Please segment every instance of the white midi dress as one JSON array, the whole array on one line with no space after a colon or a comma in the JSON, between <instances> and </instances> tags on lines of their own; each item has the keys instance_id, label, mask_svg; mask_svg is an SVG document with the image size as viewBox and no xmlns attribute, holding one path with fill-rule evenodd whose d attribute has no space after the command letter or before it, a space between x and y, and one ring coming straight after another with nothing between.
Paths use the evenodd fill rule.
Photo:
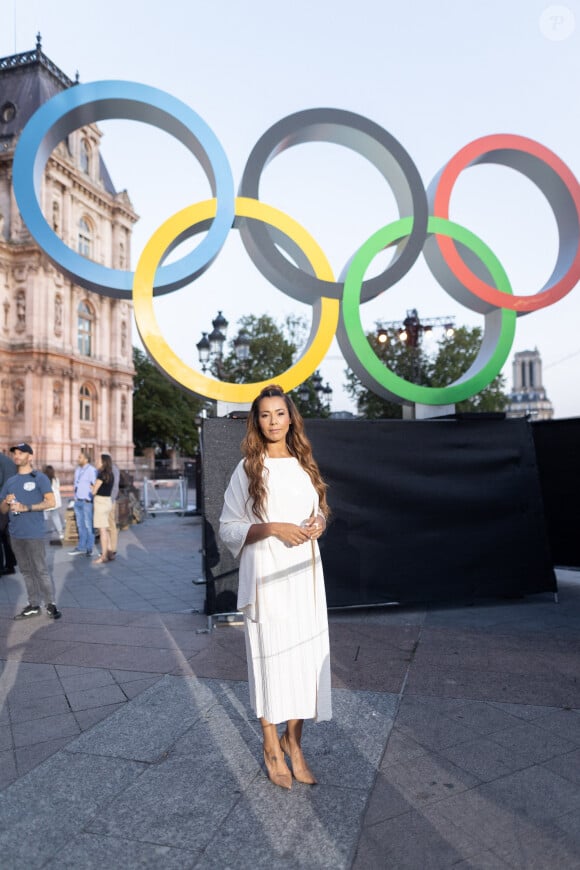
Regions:
<instances>
[{"instance_id":1,"label":"white midi dress","mask_svg":"<svg viewBox=\"0 0 580 870\"><path fill-rule=\"evenodd\" d=\"M291 548L273 536L244 547L250 526L259 522L252 512L247 478L241 461L233 473L224 498L224 506L220 519L220 537L235 556L240 555L238 607L244 614L250 700L256 715L276 724L292 719L329 720L331 716L330 666L327 611L322 566L317 542L309 542ZM263 465L268 497L265 508L266 522L288 522L298 524L318 512L318 496L309 476L294 458L266 458Z\"/></svg>"}]
</instances>

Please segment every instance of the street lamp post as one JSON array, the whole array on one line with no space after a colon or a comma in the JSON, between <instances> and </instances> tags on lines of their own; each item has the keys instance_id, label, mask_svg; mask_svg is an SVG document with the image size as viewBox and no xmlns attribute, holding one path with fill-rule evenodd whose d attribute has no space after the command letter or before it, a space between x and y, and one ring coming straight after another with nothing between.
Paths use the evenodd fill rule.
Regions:
<instances>
[{"instance_id":1,"label":"street lamp post","mask_svg":"<svg viewBox=\"0 0 580 870\"><path fill-rule=\"evenodd\" d=\"M220 309L217 315L212 321L212 332L202 332L202 337L196 345L201 369L204 374L212 369L216 372L219 379L223 379L224 371L223 365L224 353L224 347L226 340L229 323ZM250 336L243 327L232 342L235 355L238 361L243 363L248 360L250 351ZM218 402L217 407L218 416L221 416L220 410L227 414L224 403Z\"/></svg>"},{"instance_id":2,"label":"street lamp post","mask_svg":"<svg viewBox=\"0 0 580 870\"><path fill-rule=\"evenodd\" d=\"M318 370L311 376L310 381L314 395L314 402L312 402L311 388L309 386L308 382L303 382L297 390L297 396L304 409L312 410L319 414L323 411L328 411L330 407L330 403L333 391L328 381L324 387L321 380L323 380Z\"/></svg>"},{"instance_id":3,"label":"street lamp post","mask_svg":"<svg viewBox=\"0 0 580 870\"><path fill-rule=\"evenodd\" d=\"M413 376L414 381L418 378L418 350L421 345L424 335L432 333L434 328L443 328L446 337L452 337L455 330L455 320L453 316L420 318L416 308L408 310L403 321L380 322L377 326L376 338L379 343L384 345L389 342L390 338L389 330L394 330L397 334L399 340L412 350ZM455 412L455 405L435 406L429 406L418 404L409 405L403 404L403 419L414 419L447 415Z\"/></svg>"}]
</instances>

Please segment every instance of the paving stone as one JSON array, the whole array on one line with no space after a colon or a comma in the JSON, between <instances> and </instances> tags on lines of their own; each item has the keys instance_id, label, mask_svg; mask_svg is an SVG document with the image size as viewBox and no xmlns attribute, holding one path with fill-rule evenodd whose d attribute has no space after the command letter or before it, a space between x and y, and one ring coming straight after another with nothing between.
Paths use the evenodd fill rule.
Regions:
<instances>
[{"instance_id":1,"label":"paving stone","mask_svg":"<svg viewBox=\"0 0 580 870\"><path fill-rule=\"evenodd\" d=\"M16 779L18 774L14 752L10 749L0 751L0 789L3 789Z\"/></svg>"},{"instance_id":2,"label":"paving stone","mask_svg":"<svg viewBox=\"0 0 580 870\"><path fill-rule=\"evenodd\" d=\"M5 790L0 807L0 851L4 865L12 870L31 870L39 868L56 855L66 841L71 838L117 794L132 784L143 773L144 765L135 762L60 752L10 786Z\"/></svg>"},{"instance_id":3,"label":"paving stone","mask_svg":"<svg viewBox=\"0 0 580 870\"><path fill-rule=\"evenodd\" d=\"M29 746L60 737L72 736L78 734L80 730L72 713L68 713L55 716L50 716L26 722L16 723L12 726L14 745L17 748Z\"/></svg>"},{"instance_id":4,"label":"paving stone","mask_svg":"<svg viewBox=\"0 0 580 870\"><path fill-rule=\"evenodd\" d=\"M490 781L514 771L529 766L529 759L512 747L506 748L486 738L480 737L477 739L439 750L440 755L446 758L462 769L472 774L482 781Z\"/></svg>"},{"instance_id":5,"label":"paving stone","mask_svg":"<svg viewBox=\"0 0 580 870\"><path fill-rule=\"evenodd\" d=\"M423 698L419 701L413 697L404 696L396 719L397 729L406 736L429 749L435 750L470 740L473 736L473 731L460 723L438 713Z\"/></svg>"},{"instance_id":6,"label":"paving stone","mask_svg":"<svg viewBox=\"0 0 580 870\"><path fill-rule=\"evenodd\" d=\"M368 870L376 868L395 868L401 870L439 870L453 867L461 861L479 855L482 850L481 844L450 824L445 822L438 826L433 825L423 812L413 811L363 828L354 861L352 865L353 870Z\"/></svg>"},{"instance_id":7,"label":"paving stone","mask_svg":"<svg viewBox=\"0 0 580 870\"><path fill-rule=\"evenodd\" d=\"M451 795L464 791L478 784L480 780L472 774L457 766L441 755L431 752L402 763L391 765L381 771L381 775L415 808L447 798Z\"/></svg>"},{"instance_id":8,"label":"paving stone","mask_svg":"<svg viewBox=\"0 0 580 870\"><path fill-rule=\"evenodd\" d=\"M124 706L126 702L109 705L74 712L75 718L80 728L83 732L110 716L119 709Z\"/></svg>"},{"instance_id":9,"label":"paving stone","mask_svg":"<svg viewBox=\"0 0 580 870\"><path fill-rule=\"evenodd\" d=\"M126 682L119 680L119 685L123 692L130 701L144 691L157 683L161 677L158 675Z\"/></svg>"},{"instance_id":10,"label":"paving stone","mask_svg":"<svg viewBox=\"0 0 580 870\"><path fill-rule=\"evenodd\" d=\"M401 731L395 726L391 731L381 765L381 768L417 757L424 754L429 751L424 745L420 744L406 734Z\"/></svg>"},{"instance_id":11,"label":"paving stone","mask_svg":"<svg viewBox=\"0 0 580 870\"><path fill-rule=\"evenodd\" d=\"M46 698L58 695L64 695L64 689L54 671L52 677L44 680L36 681L30 683L26 682L24 677L19 679L9 688L7 688L6 696L10 703L25 702L31 699L37 699Z\"/></svg>"},{"instance_id":12,"label":"paving stone","mask_svg":"<svg viewBox=\"0 0 580 870\"><path fill-rule=\"evenodd\" d=\"M95 668L81 668L74 674L59 674L63 688L68 696L71 693L104 686L114 685L115 681L112 675L107 669Z\"/></svg>"},{"instance_id":13,"label":"paving stone","mask_svg":"<svg viewBox=\"0 0 580 870\"><path fill-rule=\"evenodd\" d=\"M70 707L64 694L58 694L47 697L39 698L32 698L25 701L14 701L10 700L9 706L12 723L20 723L42 718L48 716L55 716L61 714L65 714L70 712Z\"/></svg>"},{"instance_id":14,"label":"paving stone","mask_svg":"<svg viewBox=\"0 0 580 870\"><path fill-rule=\"evenodd\" d=\"M174 741L188 730L200 716L202 712L214 703L212 689L195 678L164 677L161 681L79 738L69 749L78 752L88 752L146 761L154 761L170 748Z\"/></svg>"},{"instance_id":15,"label":"paving stone","mask_svg":"<svg viewBox=\"0 0 580 870\"><path fill-rule=\"evenodd\" d=\"M43 866L55 870L103 870L103 868L123 868L123 870L174 870L189 870L195 867L197 862L197 852L191 852L154 844L142 843L114 837L106 837L89 834L81 834L61 848L55 857Z\"/></svg>"},{"instance_id":16,"label":"paving stone","mask_svg":"<svg viewBox=\"0 0 580 870\"><path fill-rule=\"evenodd\" d=\"M552 734L566 740L574 743L580 747L580 711L567 709L563 709L549 713L535 722L538 728L546 730Z\"/></svg>"},{"instance_id":17,"label":"paving stone","mask_svg":"<svg viewBox=\"0 0 580 870\"><path fill-rule=\"evenodd\" d=\"M15 756L19 777L28 772L65 747L76 735L72 735L53 739L31 745L15 750Z\"/></svg>"},{"instance_id":18,"label":"paving stone","mask_svg":"<svg viewBox=\"0 0 580 870\"><path fill-rule=\"evenodd\" d=\"M114 683L110 685L99 686L81 691L68 692L67 695L70 708L75 712L96 707L107 706L112 704L125 702L127 699L121 688Z\"/></svg>"},{"instance_id":19,"label":"paving stone","mask_svg":"<svg viewBox=\"0 0 580 870\"><path fill-rule=\"evenodd\" d=\"M492 734L489 739L508 749L514 749L520 757L526 758L529 764L539 763L559 755L570 752L576 748L576 744L568 740L563 739L533 723L525 723L512 728Z\"/></svg>"},{"instance_id":20,"label":"paving stone","mask_svg":"<svg viewBox=\"0 0 580 870\"><path fill-rule=\"evenodd\" d=\"M0 726L0 751L11 749L13 745L12 732L10 725L6 724Z\"/></svg>"},{"instance_id":21,"label":"paving stone","mask_svg":"<svg viewBox=\"0 0 580 870\"><path fill-rule=\"evenodd\" d=\"M215 746L213 753L163 759L148 769L133 786L128 788L88 823L86 831L184 849L197 850L205 847L238 800L241 793L258 774L259 768L255 759L248 753L238 758L238 766L233 769L224 761L220 746Z\"/></svg>"},{"instance_id":22,"label":"paving stone","mask_svg":"<svg viewBox=\"0 0 580 870\"><path fill-rule=\"evenodd\" d=\"M198 866L199 870L221 870L225 867L242 869L250 867L261 870L305 868L335 870L350 867L356 844L365 803L365 791L330 787L324 788L296 784L288 791L275 787L260 775L242 796L217 830L212 830L210 839Z\"/></svg>"}]
</instances>

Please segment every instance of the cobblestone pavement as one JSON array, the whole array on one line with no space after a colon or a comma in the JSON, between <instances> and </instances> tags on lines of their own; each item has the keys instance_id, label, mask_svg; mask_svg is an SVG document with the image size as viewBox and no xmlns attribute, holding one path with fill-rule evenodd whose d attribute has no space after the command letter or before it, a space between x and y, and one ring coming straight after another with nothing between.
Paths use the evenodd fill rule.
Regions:
<instances>
[{"instance_id":1,"label":"cobblestone pavement","mask_svg":"<svg viewBox=\"0 0 580 870\"><path fill-rule=\"evenodd\" d=\"M205 634L204 587L191 583L201 575L199 518L159 515L121 533L117 560L101 567L60 547L49 547L63 618L55 623L42 616L23 623L11 618L26 602L20 575L0 577L0 851L5 868L237 868L482 868L580 868L580 573L559 570L559 605L548 595L462 606L368 609L330 614L334 719L305 729L305 749L320 782L315 788L295 783L289 793L272 786L264 775L258 724L249 711L243 633L238 625L221 625Z\"/></svg>"}]
</instances>

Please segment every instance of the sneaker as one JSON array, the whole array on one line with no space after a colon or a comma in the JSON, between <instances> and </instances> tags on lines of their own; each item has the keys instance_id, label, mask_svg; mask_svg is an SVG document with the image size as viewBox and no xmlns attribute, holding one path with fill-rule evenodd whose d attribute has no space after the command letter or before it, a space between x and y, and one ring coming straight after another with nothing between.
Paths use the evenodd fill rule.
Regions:
<instances>
[{"instance_id":1,"label":"sneaker","mask_svg":"<svg viewBox=\"0 0 580 870\"><path fill-rule=\"evenodd\" d=\"M91 550L87 550L85 554L88 558L92 557L93 553L93 552L92 548Z\"/></svg>"},{"instance_id":2,"label":"sneaker","mask_svg":"<svg viewBox=\"0 0 580 870\"><path fill-rule=\"evenodd\" d=\"M21 612L14 617L15 620L23 619L40 615L41 611L40 606L35 606L28 604Z\"/></svg>"},{"instance_id":3,"label":"sneaker","mask_svg":"<svg viewBox=\"0 0 580 870\"><path fill-rule=\"evenodd\" d=\"M57 608L53 602L47 605L46 611L49 617L55 620L61 618L62 614Z\"/></svg>"},{"instance_id":4,"label":"sneaker","mask_svg":"<svg viewBox=\"0 0 580 870\"><path fill-rule=\"evenodd\" d=\"M68 556L69 555L73 556L83 554L85 551L81 549L77 548L76 548L71 551L68 552Z\"/></svg>"}]
</instances>

